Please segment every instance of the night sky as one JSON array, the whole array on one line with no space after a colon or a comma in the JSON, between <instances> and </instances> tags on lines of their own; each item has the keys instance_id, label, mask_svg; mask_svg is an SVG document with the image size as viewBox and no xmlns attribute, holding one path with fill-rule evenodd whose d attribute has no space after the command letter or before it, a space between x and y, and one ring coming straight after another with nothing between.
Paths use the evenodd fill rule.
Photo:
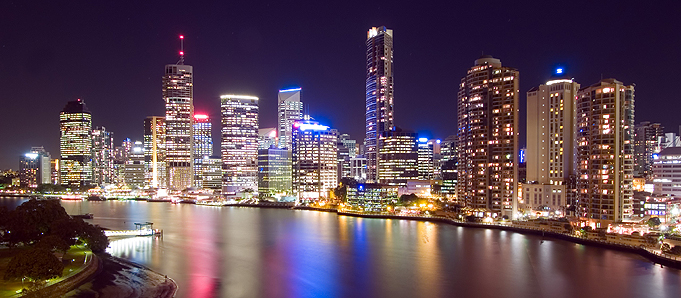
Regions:
<instances>
[{"instance_id":1,"label":"night sky","mask_svg":"<svg viewBox=\"0 0 681 298\"><path fill-rule=\"evenodd\" d=\"M92 112L94 125L113 130L116 146L125 138L142 140L144 117L164 114L164 103L161 96L161 78L165 65L178 62L179 34L185 34L186 64L195 66L194 97L196 113L207 113L213 117L213 126L219 126L219 94L246 94L260 97L260 128L275 127L277 90L297 86L303 87L302 99L311 116L362 142L364 135L365 51L366 31L373 26L385 26L394 30L395 120L397 126L416 131L424 136L443 139L456 131L456 92L461 78L483 52L520 71L521 119L524 127L526 91L548 80L551 70L560 65L583 86L594 84L602 77L613 77L627 84L636 83L636 121L660 121L668 131L678 132L679 110L678 71L681 67L680 10L677 1L621 1L593 2L557 1L553 4L512 1L409 1L410 5L396 5L396 0L383 3L375 1L322 1L309 2L273 1L269 4L252 1L222 1L201 5L194 1L9 1L0 1L0 169L18 168L19 156L34 146L44 146L54 158L59 156L59 113L68 101L82 98ZM219 144L219 135L214 135L214 143Z\"/></svg>"}]
</instances>

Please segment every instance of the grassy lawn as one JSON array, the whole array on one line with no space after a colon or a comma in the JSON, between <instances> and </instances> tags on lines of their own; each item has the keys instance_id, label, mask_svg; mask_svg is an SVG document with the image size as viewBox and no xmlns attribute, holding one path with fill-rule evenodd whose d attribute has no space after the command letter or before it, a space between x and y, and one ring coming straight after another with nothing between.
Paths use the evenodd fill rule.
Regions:
<instances>
[{"instance_id":1,"label":"grassy lawn","mask_svg":"<svg viewBox=\"0 0 681 298\"><path fill-rule=\"evenodd\" d=\"M87 248L81 245L76 246L74 245L63 255L60 253L55 253L56 256L61 259L65 266L64 270L61 277L49 280L47 285L53 284L71 276L81 271L84 267L86 260L90 261L92 257L91 251ZM22 290L22 284L21 280L17 281L8 281L3 279L7 266L13 256L30 248L22 247L21 248L5 249L0 249L0 297L8 297L16 294L18 290Z\"/></svg>"}]
</instances>

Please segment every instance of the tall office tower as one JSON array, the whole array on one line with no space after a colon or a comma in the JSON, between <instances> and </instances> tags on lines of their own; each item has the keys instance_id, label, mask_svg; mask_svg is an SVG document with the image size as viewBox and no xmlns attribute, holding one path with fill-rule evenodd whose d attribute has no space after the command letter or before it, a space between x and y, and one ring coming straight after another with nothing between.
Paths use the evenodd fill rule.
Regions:
<instances>
[{"instance_id":1,"label":"tall office tower","mask_svg":"<svg viewBox=\"0 0 681 298\"><path fill-rule=\"evenodd\" d=\"M20 169L19 174L20 182L20 186L24 188L35 188L42 184L51 184L51 166L50 168L51 161L50 154L45 151L43 147L33 147L30 152L23 155L20 160Z\"/></svg>"},{"instance_id":2,"label":"tall office tower","mask_svg":"<svg viewBox=\"0 0 681 298\"><path fill-rule=\"evenodd\" d=\"M270 196L287 196L291 194L292 188L292 161L291 150L284 148L278 148L272 146L268 148L258 150L258 193Z\"/></svg>"},{"instance_id":3,"label":"tall office tower","mask_svg":"<svg viewBox=\"0 0 681 298\"><path fill-rule=\"evenodd\" d=\"M356 155L356 141L351 139L348 134L339 134L336 129L332 129L337 136L338 141L337 144L338 175L338 181L341 181L341 178L351 177L351 168L350 159Z\"/></svg>"},{"instance_id":4,"label":"tall office tower","mask_svg":"<svg viewBox=\"0 0 681 298\"><path fill-rule=\"evenodd\" d=\"M279 90L278 97L278 125L279 147L291 150L293 125L297 121L303 120L303 104L301 101L301 88L294 88L292 89Z\"/></svg>"},{"instance_id":5,"label":"tall office tower","mask_svg":"<svg viewBox=\"0 0 681 298\"><path fill-rule=\"evenodd\" d=\"M121 146L114 147L114 172L113 183L120 186L126 184L125 175L125 167L130 155L130 151L132 150L133 143L128 137L122 141Z\"/></svg>"},{"instance_id":6,"label":"tall office tower","mask_svg":"<svg viewBox=\"0 0 681 298\"><path fill-rule=\"evenodd\" d=\"M213 144L211 131L212 128L210 120L208 115L198 114L194 114L193 135L193 146L194 180L194 186L198 188L203 188L203 174L208 165L204 163L204 158L206 159L212 155L213 149Z\"/></svg>"},{"instance_id":7,"label":"tall office tower","mask_svg":"<svg viewBox=\"0 0 681 298\"><path fill-rule=\"evenodd\" d=\"M664 128L660 123L652 123L645 121L634 126L635 133L634 138L634 176L639 177L650 178L652 174L653 154L661 152L662 139L665 137Z\"/></svg>"},{"instance_id":8,"label":"tall office tower","mask_svg":"<svg viewBox=\"0 0 681 298\"><path fill-rule=\"evenodd\" d=\"M336 134L330 131L328 126L320 125L318 122L307 120L294 123L293 128L292 160L293 166L293 191L301 200L314 199L328 197L330 190L336 187L338 183L337 176L337 138Z\"/></svg>"},{"instance_id":9,"label":"tall office tower","mask_svg":"<svg viewBox=\"0 0 681 298\"><path fill-rule=\"evenodd\" d=\"M165 150L166 142L165 117L159 116L150 116L144 119L144 143L145 165L145 186L149 186L153 188L163 188L167 187L167 177L165 156L166 154Z\"/></svg>"},{"instance_id":10,"label":"tall office tower","mask_svg":"<svg viewBox=\"0 0 681 298\"><path fill-rule=\"evenodd\" d=\"M209 157L204 157L202 161L203 166L202 171L202 189L211 189L215 191L220 191L222 186L222 160L220 156L211 156Z\"/></svg>"},{"instance_id":11,"label":"tall office tower","mask_svg":"<svg viewBox=\"0 0 681 298\"><path fill-rule=\"evenodd\" d=\"M441 157L440 152L440 140L423 138L418 138L418 178L421 180L427 180L438 179L440 172L439 165Z\"/></svg>"},{"instance_id":12,"label":"tall office tower","mask_svg":"<svg viewBox=\"0 0 681 298\"><path fill-rule=\"evenodd\" d=\"M367 158L362 155L357 155L354 157L350 158L350 177L356 181L360 183L364 183L367 179Z\"/></svg>"},{"instance_id":13,"label":"tall office tower","mask_svg":"<svg viewBox=\"0 0 681 298\"><path fill-rule=\"evenodd\" d=\"M486 211L476 215L507 216L514 219L517 215L517 182L518 124L519 94L518 96L519 72L515 69L502 66L500 60L489 56L483 56L476 60L474 65L461 80L458 96L458 192L459 199L466 202L467 207Z\"/></svg>"},{"instance_id":14,"label":"tall office tower","mask_svg":"<svg viewBox=\"0 0 681 298\"><path fill-rule=\"evenodd\" d=\"M367 158L368 172L367 178L370 182L374 182L378 180L379 153L380 147L379 140L383 132L394 130L393 111L394 88L393 85L393 30L382 27L373 27L368 31L366 43L366 97L365 120L366 135L365 138L365 154Z\"/></svg>"},{"instance_id":15,"label":"tall office tower","mask_svg":"<svg viewBox=\"0 0 681 298\"><path fill-rule=\"evenodd\" d=\"M92 132L93 165L93 182L97 185L108 184L112 183L114 174L113 167L114 152L113 143L113 132L107 131L105 127L96 127Z\"/></svg>"},{"instance_id":16,"label":"tall office tower","mask_svg":"<svg viewBox=\"0 0 681 298\"><path fill-rule=\"evenodd\" d=\"M77 100L68 102L60 114L60 129L61 133L60 142L60 155L61 159L60 172L60 177L61 183L66 185L81 186L88 185L93 182L92 176L93 172L92 151L92 117L90 112L83 101L79 99Z\"/></svg>"},{"instance_id":17,"label":"tall office tower","mask_svg":"<svg viewBox=\"0 0 681 298\"><path fill-rule=\"evenodd\" d=\"M144 152L144 146L143 142L139 141L135 141L132 145L131 149L128 153L128 157L125 163L124 168L124 176L125 184L130 187L142 188L144 185L144 171L145 167L144 160L145 155Z\"/></svg>"},{"instance_id":18,"label":"tall office tower","mask_svg":"<svg viewBox=\"0 0 681 298\"><path fill-rule=\"evenodd\" d=\"M567 203L571 205L573 196L567 196L575 186L570 184L570 177L575 175L576 133L576 111L575 98L580 88L579 84L571 79L561 78L563 72L560 68L553 79L537 87L531 88L527 93L527 147L525 151L526 167L526 183L522 186L523 203L531 209L546 211L547 206L553 212L558 211L558 215L564 214Z\"/></svg>"},{"instance_id":19,"label":"tall office tower","mask_svg":"<svg viewBox=\"0 0 681 298\"><path fill-rule=\"evenodd\" d=\"M577 156L578 160L577 177L577 185L578 215L595 220L597 226L603 221L608 222L619 221L628 218L632 215L632 208L631 199L633 191L632 186L633 170L634 106L634 86L626 86L621 82L614 79L604 79L595 84L580 90L577 95Z\"/></svg>"},{"instance_id":20,"label":"tall office tower","mask_svg":"<svg viewBox=\"0 0 681 298\"><path fill-rule=\"evenodd\" d=\"M267 149L271 147L277 147L278 142L277 133L277 128L260 128L258 134L259 134L258 141L258 149Z\"/></svg>"},{"instance_id":21,"label":"tall office tower","mask_svg":"<svg viewBox=\"0 0 681 298\"><path fill-rule=\"evenodd\" d=\"M411 131L404 131L398 127L393 130L384 131L379 140L379 165L378 180L380 184L404 186L410 181L418 180L418 155L417 134Z\"/></svg>"},{"instance_id":22,"label":"tall office tower","mask_svg":"<svg viewBox=\"0 0 681 298\"><path fill-rule=\"evenodd\" d=\"M447 137L441 144L441 152L442 158L440 162L440 170L442 182L441 190L441 194L449 199L456 199L456 187L458 182L457 159L457 135L453 135Z\"/></svg>"},{"instance_id":23,"label":"tall office tower","mask_svg":"<svg viewBox=\"0 0 681 298\"><path fill-rule=\"evenodd\" d=\"M166 162L168 189L181 190L192 186L193 174L192 137L192 129L194 112L193 101L193 70L192 66L184 65L184 51L180 51L180 61L176 64L166 65L162 83L162 90L166 111L165 119L166 129ZM183 35L179 37L183 40Z\"/></svg>"},{"instance_id":24,"label":"tall office tower","mask_svg":"<svg viewBox=\"0 0 681 298\"><path fill-rule=\"evenodd\" d=\"M56 158L57 159L52 159L50 163L51 175L51 184L58 185L62 184L61 183L60 176L60 159Z\"/></svg>"},{"instance_id":25,"label":"tall office tower","mask_svg":"<svg viewBox=\"0 0 681 298\"><path fill-rule=\"evenodd\" d=\"M258 187L257 182L258 126L259 105L257 97L240 95L221 95L221 113L222 117L221 136L221 149L223 173L222 192L228 196L235 196L247 192L257 192Z\"/></svg>"}]
</instances>

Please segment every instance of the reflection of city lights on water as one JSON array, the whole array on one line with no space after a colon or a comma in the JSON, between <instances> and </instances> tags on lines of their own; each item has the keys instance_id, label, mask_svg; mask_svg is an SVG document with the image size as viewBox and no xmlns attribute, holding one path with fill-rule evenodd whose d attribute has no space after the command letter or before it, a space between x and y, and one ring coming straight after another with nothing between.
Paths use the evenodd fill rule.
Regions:
<instances>
[{"instance_id":1,"label":"reflection of city lights on water","mask_svg":"<svg viewBox=\"0 0 681 298\"><path fill-rule=\"evenodd\" d=\"M132 237L116 240L111 240L106 252L114 256L127 259L144 264L148 263L151 258L153 242L159 239L155 237Z\"/></svg>"}]
</instances>

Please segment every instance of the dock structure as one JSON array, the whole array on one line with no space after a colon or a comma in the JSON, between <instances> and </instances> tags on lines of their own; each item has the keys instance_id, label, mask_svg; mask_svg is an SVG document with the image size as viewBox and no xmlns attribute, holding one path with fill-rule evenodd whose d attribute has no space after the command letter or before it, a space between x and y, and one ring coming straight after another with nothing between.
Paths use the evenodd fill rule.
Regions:
<instances>
[{"instance_id":1,"label":"dock structure","mask_svg":"<svg viewBox=\"0 0 681 298\"><path fill-rule=\"evenodd\" d=\"M157 229L153 229L153 223L149 222L143 223L134 223L136 228L137 229L131 230L105 230L104 232L107 237L118 236L149 236L158 235L162 234L162 230Z\"/></svg>"}]
</instances>

